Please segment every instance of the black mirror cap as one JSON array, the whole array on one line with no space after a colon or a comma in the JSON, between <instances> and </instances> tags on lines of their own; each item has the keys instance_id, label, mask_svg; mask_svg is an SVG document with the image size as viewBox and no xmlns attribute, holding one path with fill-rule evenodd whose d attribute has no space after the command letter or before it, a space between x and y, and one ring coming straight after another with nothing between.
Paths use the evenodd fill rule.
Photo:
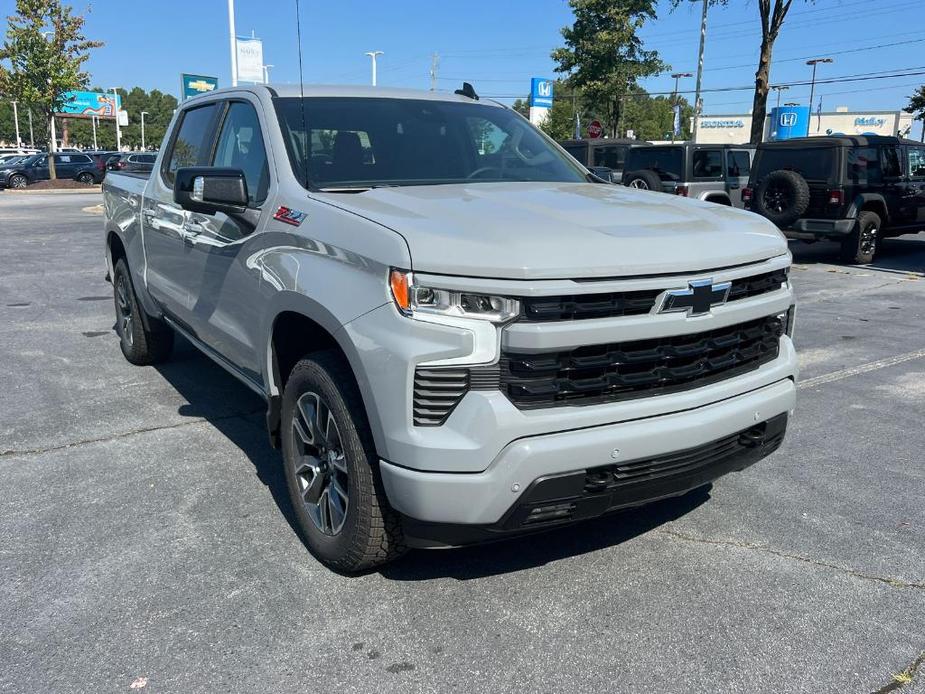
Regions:
<instances>
[{"instance_id":1,"label":"black mirror cap","mask_svg":"<svg viewBox=\"0 0 925 694\"><path fill-rule=\"evenodd\" d=\"M174 193L174 201L186 210L206 214L213 214L220 212L227 214L242 214L248 207L248 194L246 181L243 171L239 169L216 167L190 167L178 169L175 174Z\"/></svg>"}]
</instances>

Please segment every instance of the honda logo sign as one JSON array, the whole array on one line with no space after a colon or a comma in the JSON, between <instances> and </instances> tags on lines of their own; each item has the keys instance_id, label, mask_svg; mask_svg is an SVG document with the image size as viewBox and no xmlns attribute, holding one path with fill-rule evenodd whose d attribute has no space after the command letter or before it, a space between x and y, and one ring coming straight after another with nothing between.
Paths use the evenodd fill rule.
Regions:
<instances>
[{"instance_id":1,"label":"honda logo sign","mask_svg":"<svg viewBox=\"0 0 925 694\"><path fill-rule=\"evenodd\" d=\"M780 114L779 118L779 122L781 127L792 127L796 124L798 116L796 112L786 112Z\"/></svg>"}]
</instances>

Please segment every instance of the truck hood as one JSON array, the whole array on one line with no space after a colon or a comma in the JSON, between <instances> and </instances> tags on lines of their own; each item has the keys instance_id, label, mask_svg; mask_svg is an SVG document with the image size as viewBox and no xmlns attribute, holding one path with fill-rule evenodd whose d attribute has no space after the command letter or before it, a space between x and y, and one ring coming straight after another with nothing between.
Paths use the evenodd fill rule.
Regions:
<instances>
[{"instance_id":1,"label":"truck hood","mask_svg":"<svg viewBox=\"0 0 925 694\"><path fill-rule=\"evenodd\" d=\"M614 185L579 183L518 182L514 183L480 183L380 188L357 194L319 194L320 199L389 227L407 239L414 271L442 274L511 279L576 279L698 272L764 260L787 252L786 240L774 225L758 215L725 206Z\"/></svg>"}]
</instances>

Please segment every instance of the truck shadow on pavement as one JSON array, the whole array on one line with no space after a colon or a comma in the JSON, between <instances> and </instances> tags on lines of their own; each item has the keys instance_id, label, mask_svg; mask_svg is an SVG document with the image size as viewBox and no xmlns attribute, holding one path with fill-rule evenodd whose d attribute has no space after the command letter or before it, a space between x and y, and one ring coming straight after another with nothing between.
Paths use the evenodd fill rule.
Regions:
<instances>
[{"instance_id":1,"label":"truck shadow on pavement","mask_svg":"<svg viewBox=\"0 0 925 694\"><path fill-rule=\"evenodd\" d=\"M839 257L839 245L832 241L820 241L809 243L798 241L790 241L788 245L793 255L793 262L803 264L827 264L861 269L867 271L876 271L893 274L916 274L925 276L925 233L914 235L914 234L882 240L880 248L872 264L860 266L842 262Z\"/></svg>"},{"instance_id":2,"label":"truck shadow on pavement","mask_svg":"<svg viewBox=\"0 0 925 694\"><path fill-rule=\"evenodd\" d=\"M640 508L623 511L562 528L496 542L446 551L432 550L413 550L400 560L377 570L385 579L400 581L417 581L445 577L468 580L533 568L566 558L593 552L623 543L690 512L708 499L710 487L706 486L677 498L660 501ZM242 451L252 464L258 477L267 488L280 511L294 533L301 538L285 480L280 452L270 446L265 426L265 404L259 397L178 336L172 360L154 367L188 403L178 408L181 415L206 421Z\"/></svg>"}]
</instances>

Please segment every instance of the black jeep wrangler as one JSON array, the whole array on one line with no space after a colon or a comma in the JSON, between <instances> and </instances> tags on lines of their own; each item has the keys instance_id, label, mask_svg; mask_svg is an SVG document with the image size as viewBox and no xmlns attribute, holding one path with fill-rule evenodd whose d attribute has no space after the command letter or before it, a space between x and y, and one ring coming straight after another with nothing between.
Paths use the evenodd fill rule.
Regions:
<instances>
[{"instance_id":1,"label":"black jeep wrangler","mask_svg":"<svg viewBox=\"0 0 925 694\"><path fill-rule=\"evenodd\" d=\"M627 153L631 147L648 144L646 141L622 138L592 138L588 139L559 141L560 145L579 162L599 177L608 182L617 183L621 181L624 163Z\"/></svg>"},{"instance_id":2,"label":"black jeep wrangler","mask_svg":"<svg viewBox=\"0 0 925 694\"><path fill-rule=\"evenodd\" d=\"M758 146L748 185L742 193L746 208L758 213L775 223L789 238L810 241L828 239L840 241L842 261L864 264L872 261L883 238L925 230L925 144L895 137L871 135L812 137L765 143Z\"/></svg>"}]
</instances>

